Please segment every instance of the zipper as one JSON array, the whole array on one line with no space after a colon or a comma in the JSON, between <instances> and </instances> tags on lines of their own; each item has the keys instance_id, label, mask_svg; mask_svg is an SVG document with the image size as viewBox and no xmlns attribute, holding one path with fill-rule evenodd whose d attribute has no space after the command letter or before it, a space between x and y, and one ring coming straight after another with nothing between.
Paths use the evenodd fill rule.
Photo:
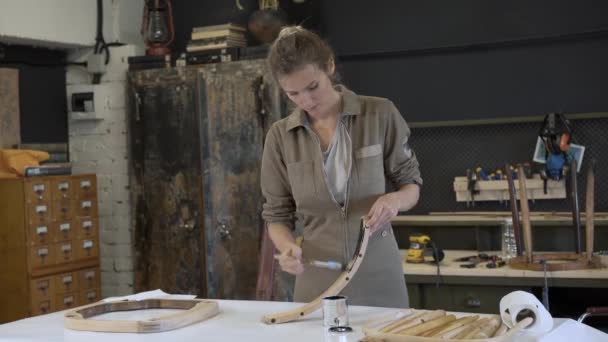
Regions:
<instances>
[{"instance_id":1,"label":"zipper","mask_svg":"<svg viewBox=\"0 0 608 342\"><path fill-rule=\"evenodd\" d=\"M305 126L311 136L312 135L317 143L318 147L318 152L321 162L322 160L321 167L325 185L330 197L341 213L343 219L343 223L342 227L344 239L345 239L343 251L344 253L343 257L345 262L349 261L352 256L350 252L348 223L347 216L347 212L352 169L354 162L354 157L352 145L352 140L348 128L342 121L341 117L339 124L345 125L347 138L350 142L350 155L351 161L348 172L346 183L345 197L344 206L341 206L336 199L329 186L328 179L323 163L323 153L318 135L309 127Z\"/></svg>"}]
</instances>

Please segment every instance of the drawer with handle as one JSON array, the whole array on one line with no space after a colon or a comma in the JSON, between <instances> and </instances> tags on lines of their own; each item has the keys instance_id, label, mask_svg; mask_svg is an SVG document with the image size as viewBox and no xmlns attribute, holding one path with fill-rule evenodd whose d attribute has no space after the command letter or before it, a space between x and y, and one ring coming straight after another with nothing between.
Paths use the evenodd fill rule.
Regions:
<instances>
[{"instance_id":1,"label":"drawer with handle","mask_svg":"<svg viewBox=\"0 0 608 342\"><path fill-rule=\"evenodd\" d=\"M83 239L77 241L77 253L76 257L80 260L89 258L98 257L99 251L98 243L97 239Z\"/></svg>"},{"instance_id":2,"label":"drawer with handle","mask_svg":"<svg viewBox=\"0 0 608 342\"><path fill-rule=\"evenodd\" d=\"M51 224L55 227L53 230L55 233L55 240L59 242L65 241L69 241L75 238L75 226L71 220L61 220L63 221L58 221Z\"/></svg>"},{"instance_id":3,"label":"drawer with handle","mask_svg":"<svg viewBox=\"0 0 608 342\"><path fill-rule=\"evenodd\" d=\"M74 215L74 204L76 203L68 198L64 199L54 200L51 205L52 213L52 219L55 221L61 221L70 220Z\"/></svg>"},{"instance_id":4,"label":"drawer with handle","mask_svg":"<svg viewBox=\"0 0 608 342\"><path fill-rule=\"evenodd\" d=\"M55 293L60 293L71 292L79 290L79 280L78 271L69 272L60 274L54 276L55 288Z\"/></svg>"},{"instance_id":5,"label":"drawer with handle","mask_svg":"<svg viewBox=\"0 0 608 342\"><path fill-rule=\"evenodd\" d=\"M81 217L77 219L77 229L76 238L81 239L92 238L98 235L98 218L94 217Z\"/></svg>"},{"instance_id":6,"label":"drawer with handle","mask_svg":"<svg viewBox=\"0 0 608 342\"><path fill-rule=\"evenodd\" d=\"M50 183L48 180L40 179L29 179L24 182L24 190L26 203L31 205L35 204L46 203L51 203L51 192Z\"/></svg>"},{"instance_id":7,"label":"drawer with handle","mask_svg":"<svg viewBox=\"0 0 608 342\"><path fill-rule=\"evenodd\" d=\"M80 301L81 305L85 305L90 304L96 302L100 300L100 290L97 288L93 289L89 289L83 290L81 292L81 297Z\"/></svg>"},{"instance_id":8,"label":"drawer with handle","mask_svg":"<svg viewBox=\"0 0 608 342\"><path fill-rule=\"evenodd\" d=\"M54 308L59 311L72 308L80 305L79 298L79 292L72 292L68 293L64 293L56 294L54 298Z\"/></svg>"},{"instance_id":9,"label":"drawer with handle","mask_svg":"<svg viewBox=\"0 0 608 342\"><path fill-rule=\"evenodd\" d=\"M56 264L66 263L70 262L76 259L76 252L74 247L74 243L71 241L67 241L63 242L59 242L54 245L56 250Z\"/></svg>"},{"instance_id":10,"label":"drawer with handle","mask_svg":"<svg viewBox=\"0 0 608 342\"><path fill-rule=\"evenodd\" d=\"M79 271L79 284L81 289L89 289L101 287L100 286L101 283L100 278L99 268L92 268Z\"/></svg>"},{"instance_id":11,"label":"drawer with handle","mask_svg":"<svg viewBox=\"0 0 608 342\"><path fill-rule=\"evenodd\" d=\"M53 244L47 244L49 245L33 246L29 248L29 261L31 269L37 269L43 267L50 266L55 264L55 256L56 252Z\"/></svg>"},{"instance_id":12,"label":"drawer with handle","mask_svg":"<svg viewBox=\"0 0 608 342\"><path fill-rule=\"evenodd\" d=\"M27 223L32 224L43 224L50 223L52 220L51 209L49 204L45 203L41 203L37 204L27 204Z\"/></svg>"},{"instance_id":13,"label":"drawer with handle","mask_svg":"<svg viewBox=\"0 0 608 342\"><path fill-rule=\"evenodd\" d=\"M55 292L55 288L52 275L47 277L38 278L30 280L30 295L33 302L38 302L46 299L50 300Z\"/></svg>"},{"instance_id":14,"label":"drawer with handle","mask_svg":"<svg viewBox=\"0 0 608 342\"><path fill-rule=\"evenodd\" d=\"M89 199L95 199L97 195L97 184L95 175L83 175L81 176L76 176L74 179L75 184L74 189L76 192L76 197L78 200Z\"/></svg>"},{"instance_id":15,"label":"drawer with handle","mask_svg":"<svg viewBox=\"0 0 608 342\"><path fill-rule=\"evenodd\" d=\"M51 182L52 198L54 202L62 200L69 200L74 198L72 180L70 177L52 177Z\"/></svg>"},{"instance_id":16,"label":"drawer with handle","mask_svg":"<svg viewBox=\"0 0 608 342\"><path fill-rule=\"evenodd\" d=\"M79 199L76 203L76 207L75 212L76 216L81 217L97 217L98 213L98 207L96 199Z\"/></svg>"},{"instance_id":17,"label":"drawer with handle","mask_svg":"<svg viewBox=\"0 0 608 342\"><path fill-rule=\"evenodd\" d=\"M48 244L54 242L55 238L53 232L52 225L45 223L28 223L27 238L30 245L43 245Z\"/></svg>"},{"instance_id":18,"label":"drawer with handle","mask_svg":"<svg viewBox=\"0 0 608 342\"><path fill-rule=\"evenodd\" d=\"M45 300L33 301L31 303L31 314L32 316L36 316L46 314L55 311L54 309L53 302L51 299L43 299Z\"/></svg>"}]
</instances>

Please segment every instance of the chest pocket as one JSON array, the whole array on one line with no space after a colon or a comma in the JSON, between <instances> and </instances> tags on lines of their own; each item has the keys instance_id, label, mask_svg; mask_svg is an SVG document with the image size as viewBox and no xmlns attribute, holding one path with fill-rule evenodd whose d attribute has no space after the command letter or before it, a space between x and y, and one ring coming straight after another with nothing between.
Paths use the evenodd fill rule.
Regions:
<instances>
[{"instance_id":1,"label":"chest pocket","mask_svg":"<svg viewBox=\"0 0 608 342\"><path fill-rule=\"evenodd\" d=\"M384 181L384 170L382 148L382 144L376 144L363 147L355 151L355 158L359 182L366 183Z\"/></svg>"},{"instance_id":2,"label":"chest pocket","mask_svg":"<svg viewBox=\"0 0 608 342\"><path fill-rule=\"evenodd\" d=\"M298 162L287 164L287 169L289 181L292 189L292 194L297 206L305 200L316 196L317 188L315 183L314 170L314 165L313 161L301 161L303 162Z\"/></svg>"}]
</instances>

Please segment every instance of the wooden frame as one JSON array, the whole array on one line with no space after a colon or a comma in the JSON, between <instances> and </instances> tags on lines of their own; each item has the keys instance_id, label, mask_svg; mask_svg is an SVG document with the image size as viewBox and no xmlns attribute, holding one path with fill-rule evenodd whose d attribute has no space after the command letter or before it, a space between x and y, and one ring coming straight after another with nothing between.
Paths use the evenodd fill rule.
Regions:
<instances>
[{"instance_id":1,"label":"wooden frame","mask_svg":"<svg viewBox=\"0 0 608 342\"><path fill-rule=\"evenodd\" d=\"M217 302L197 299L185 300L159 299L148 299L139 301L99 302L69 311L64 316L64 326L69 329L78 330L102 332L145 333L158 332L176 329L205 320L216 315L219 311ZM184 311L145 320L96 320L90 318L98 315L112 312L138 310L146 309L178 309Z\"/></svg>"},{"instance_id":2,"label":"wooden frame","mask_svg":"<svg viewBox=\"0 0 608 342\"><path fill-rule=\"evenodd\" d=\"M586 223L586 235L591 238L587 240L586 253L572 253L564 252L542 253L534 253L530 219L530 214L526 192L526 181L522 165L517 168L520 187L520 203L522 220L524 252L522 256L515 257L509 260L509 267L516 269L520 269L536 271L552 271L575 270L599 268L603 267L601 260L598 256L593 256L594 217L594 175L592 167L589 170L587 177L588 185L587 183L586 204L587 208Z\"/></svg>"},{"instance_id":3,"label":"wooden frame","mask_svg":"<svg viewBox=\"0 0 608 342\"><path fill-rule=\"evenodd\" d=\"M284 312L266 315L263 318L263 322L267 324L274 324L290 322L313 312L320 307L322 298L330 296L338 295L342 289L347 286L350 281L357 271L364 258L371 233L369 228L363 218L361 221L360 234L358 244L352 260L349 263L346 268L332 285L319 296L309 303L295 309Z\"/></svg>"}]
</instances>

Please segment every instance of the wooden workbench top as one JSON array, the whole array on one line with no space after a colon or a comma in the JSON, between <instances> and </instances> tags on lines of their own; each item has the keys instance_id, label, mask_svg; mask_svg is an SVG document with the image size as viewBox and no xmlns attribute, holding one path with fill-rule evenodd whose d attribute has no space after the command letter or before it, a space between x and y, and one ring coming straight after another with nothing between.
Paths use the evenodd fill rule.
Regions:
<instances>
[{"instance_id":1,"label":"wooden workbench top","mask_svg":"<svg viewBox=\"0 0 608 342\"><path fill-rule=\"evenodd\" d=\"M510 224L512 221L511 212L443 212L441 213L432 213L429 215L399 215L392 219L393 226L403 226L407 225L418 226L422 225L431 226L498 226L502 224ZM532 226L565 226L572 225L572 217L567 213L535 212L531 212L530 217ZM604 226L608 225L608 213L600 212L595 215L594 222L596 226ZM581 222L584 226L585 220L585 215L581 212Z\"/></svg>"},{"instance_id":2,"label":"wooden workbench top","mask_svg":"<svg viewBox=\"0 0 608 342\"><path fill-rule=\"evenodd\" d=\"M442 276L482 277L509 277L532 278L543 278L543 272L526 270L512 269L507 265L499 268L491 269L486 267L487 262L479 263L476 268L469 269L460 267L463 262L455 262L454 259L478 254L479 252L468 250L446 250L444 259L440 264L440 271ZM602 262L605 267L601 269L562 271L547 272L548 278L565 278L588 279L608 279L608 256L602 256ZM403 270L405 275L426 275L433 276L437 274L437 270L436 265L431 263L419 264L406 263L407 250L401 250L403 261ZM488 252L480 252L491 255L500 255L501 251L490 251Z\"/></svg>"}]
</instances>

